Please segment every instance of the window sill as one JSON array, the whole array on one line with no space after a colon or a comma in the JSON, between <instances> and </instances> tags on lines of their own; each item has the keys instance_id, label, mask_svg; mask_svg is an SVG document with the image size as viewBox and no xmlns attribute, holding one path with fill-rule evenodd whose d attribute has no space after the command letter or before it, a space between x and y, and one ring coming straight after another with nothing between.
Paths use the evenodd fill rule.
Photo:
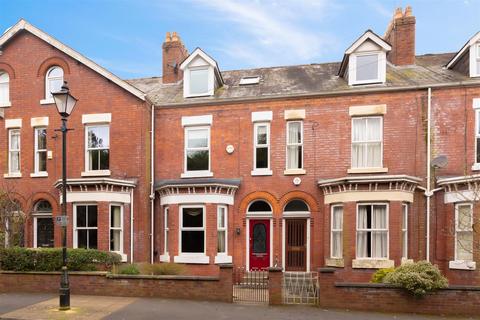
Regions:
<instances>
[{"instance_id":1,"label":"window sill","mask_svg":"<svg viewBox=\"0 0 480 320\"><path fill-rule=\"evenodd\" d=\"M351 168L347 170L347 173L386 173L388 172L388 168Z\"/></svg>"},{"instance_id":2,"label":"window sill","mask_svg":"<svg viewBox=\"0 0 480 320\"><path fill-rule=\"evenodd\" d=\"M199 171L197 172L186 172L181 174L181 178L190 178L207 177L213 177L213 172L207 171Z\"/></svg>"},{"instance_id":3,"label":"window sill","mask_svg":"<svg viewBox=\"0 0 480 320\"><path fill-rule=\"evenodd\" d=\"M219 254L215 256L215 260L214 263L217 264L223 264L232 263L232 256L227 255L223 254Z\"/></svg>"},{"instance_id":4,"label":"window sill","mask_svg":"<svg viewBox=\"0 0 480 320\"><path fill-rule=\"evenodd\" d=\"M47 177L48 177L48 172L38 172L36 173L32 173L31 172L30 177L34 178Z\"/></svg>"},{"instance_id":5,"label":"window sill","mask_svg":"<svg viewBox=\"0 0 480 320\"><path fill-rule=\"evenodd\" d=\"M123 253L115 251L110 251L113 253L115 253L121 256L121 262L127 262L127 255Z\"/></svg>"},{"instance_id":6,"label":"window sill","mask_svg":"<svg viewBox=\"0 0 480 320\"><path fill-rule=\"evenodd\" d=\"M163 255L162 256L161 254L159 258L160 262L170 262L170 257L168 253Z\"/></svg>"},{"instance_id":7,"label":"window sill","mask_svg":"<svg viewBox=\"0 0 480 320\"><path fill-rule=\"evenodd\" d=\"M21 178L22 176L22 174L20 173L6 173L5 175L4 173L4 178Z\"/></svg>"},{"instance_id":8,"label":"window sill","mask_svg":"<svg viewBox=\"0 0 480 320\"><path fill-rule=\"evenodd\" d=\"M272 170L268 169L254 169L256 170L252 170L251 173L252 176L271 176L272 174Z\"/></svg>"},{"instance_id":9,"label":"window sill","mask_svg":"<svg viewBox=\"0 0 480 320\"><path fill-rule=\"evenodd\" d=\"M174 256L174 262L176 263L197 264L209 264L210 262L210 257L204 254L181 254L177 256Z\"/></svg>"},{"instance_id":10,"label":"window sill","mask_svg":"<svg viewBox=\"0 0 480 320\"><path fill-rule=\"evenodd\" d=\"M343 268L344 266L344 259L342 258L327 258L325 261L325 265L331 267L339 267Z\"/></svg>"},{"instance_id":11,"label":"window sill","mask_svg":"<svg viewBox=\"0 0 480 320\"><path fill-rule=\"evenodd\" d=\"M480 163L476 163L472 166L471 170L476 171L480 170Z\"/></svg>"},{"instance_id":12,"label":"window sill","mask_svg":"<svg viewBox=\"0 0 480 320\"><path fill-rule=\"evenodd\" d=\"M0 102L0 107L2 108L7 107L11 107L11 102L9 101L5 101L7 102Z\"/></svg>"},{"instance_id":13,"label":"window sill","mask_svg":"<svg viewBox=\"0 0 480 320\"><path fill-rule=\"evenodd\" d=\"M376 269L391 268L395 267L394 266L394 262L393 260L383 259L355 259L353 260L352 261L352 268Z\"/></svg>"},{"instance_id":14,"label":"window sill","mask_svg":"<svg viewBox=\"0 0 480 320\"><path fill-rule=\"evenodd\" d=\"M285 170L284 171L284 175L302 175L306 174L306 170L304 169L287 169Z\"/></svg>"},{"instance_id":15,"label":"window sill","mask_svg":"<svg viewBox=\"0 0 480 320\"><path fill-rule=\"evenodd\" d=\"M40 100L40 104L43 105L45 105L54 104L55 102L53 98L47 98L49 99L44 99Z\"/></svg>"},{"instance_id":16,"label":"window sill","mask_svg":"<svg viewBox=\"0 0 480 320\"><path fill-rule=\"evenodd\" d=\"M89 171L81 172L81 176L84 177L88 177L105 176L109 176L111 175L111 171L109 170L98 170L96 171Z\"/></svg>"},{"instance_id":17,"label":"window sill","mask_svg":"<svg viewBox=\"0 0 480 320\"><path fill-rule=\"evenodd\" d=\"M472 270L470 271L476 270L476 262L472 261L459 260L457 261L449 261L449 269L466 270Z\"/></svg>"},{"instance_id":18,"label":"window sill","mask_svg":"<svg viewBox=\"0 0 480 320\"><path fill-rule=\"evenodd\" d=\"M414 261L413 259L405 258L402 257L401 260L401 265L407 264L409 263L413 263Z\"/></svg>"}]
</instances>

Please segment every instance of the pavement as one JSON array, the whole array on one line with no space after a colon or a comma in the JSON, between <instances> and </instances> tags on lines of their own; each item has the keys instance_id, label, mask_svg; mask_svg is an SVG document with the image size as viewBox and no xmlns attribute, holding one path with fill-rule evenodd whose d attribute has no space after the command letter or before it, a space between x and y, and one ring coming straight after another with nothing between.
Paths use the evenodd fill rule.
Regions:
<instances>
[{"instance_id":1,"label":"pavement","mask_svg":"<svg viewBox=\"0 0 480 320\"><path fill-rule=\"evenodd\" d=\"M58 311L58 296L50 294L24 294L0 294L0 319L45 320L87 320L107 319L111 320L150 319L200 320L204 319L213 320L261 319L270 320L308 320L312 319L319 320L344 320L348 319L365 320L403 319L424 320L448 319L443 317L426 316L407 314L393 314L358 312L343 310L326 310L311 306L269 306L230 304L226 303L162 299L156 298L139 298L72 295L71 300L71 311ZM467 318L447 318L451 319L469 319Z\"/></svg>"}]
</instances>

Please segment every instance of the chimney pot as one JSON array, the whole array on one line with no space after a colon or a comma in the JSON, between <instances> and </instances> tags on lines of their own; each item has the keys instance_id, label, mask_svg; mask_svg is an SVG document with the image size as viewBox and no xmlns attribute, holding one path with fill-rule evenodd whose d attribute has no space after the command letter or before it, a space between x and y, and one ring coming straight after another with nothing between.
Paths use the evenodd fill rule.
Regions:
<instances>
[{"instance_id":1,"label":"chimney pot","mask_svg":"<svg viewBox=\"0 0 480 320\"><path fill-rule=\"evenodd\" d=\"M396 8L394 15L394 19L397 19L402 18L403 14L402 12L402 8L401 7L397 7L399 8Z\"/></svg>"},{"instance_id":2,"label":"chimney pot","mask_svg":"<svg viewBox=\"0 0 480 320\"><path fill-rule=\"evenodd\" d=\"M171 36L170 32L166 32L166 35L165 42L170 42L171 40Z\"/></svg>"},{"instance_id":3,"label":"chimney pot","mask_svg":"<svg viewBox=\"0 0 480 320\"><path fill-rule=\"evenodd\" d=\"M171 41L174 42L175 42L180 40L178 35L177 32L173 32L172 34Z\"/></svg>"},{"instance_id":4,"label":"chimney pot","mask_svg":"<svg viewBox=\"0 0 480 320\"><path fill-rule=\"evenodd\" d=\"M407 6L405 9L404 17L405 15L405 17L409 17L412 16L412 8L411 6Z\"/></svg>"},{"instance_id":5,"label":"chimney pot","mask_svg":"<svg viewBox=\"0 0 480 320\"><path fill-rule=\"evenodd\" d=\"M411 65L415 63L415 28L416 20L412 13L412 8L408 5L403 12L402 8L396 8L392 19L387 28L384 39L391 44L392 48L390 52L387 53L387 59L395 65L399 66L402 65Z\"/></svg>"},{"instance_id":6,"label":"chimney pot","mask_svg":"<svg viewBox=\"0 0 480 320\"><path fill-rule=\"evenodd\" d=\"M167 32L165 42L163 43L162 64L163 68L162 77L162 83L175 83L183 78L183 71L178 68L178 67L184 60L188 55L188 52L181 40L177 32Z\"/></svg>"}]
</instances>

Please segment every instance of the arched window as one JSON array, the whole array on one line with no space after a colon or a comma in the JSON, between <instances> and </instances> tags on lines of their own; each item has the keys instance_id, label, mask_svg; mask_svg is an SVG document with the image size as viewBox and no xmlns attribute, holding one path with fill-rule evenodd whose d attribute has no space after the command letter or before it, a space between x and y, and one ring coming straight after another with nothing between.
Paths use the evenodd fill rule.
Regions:
<instances>
[{"instance_id":1,"label":"arched window","mask_svg":"<svg viewBox=\"0 0 480 320\"><path fill-rule=\"evenodd\" d=\"M266 202L267 201L260 200L256 200L249 205L247 212L250 213L258 214L259 213L271 213L272 211L271 205Z\"/></svg>"},{"instance_id":2,"label":"arched window","mask_svg":"<svg viewBox=\"0 0 480 320\"><path fill-rule=\"evenodd\" d=\"M10 102L9 93L9 74L6 72L0 70L0 106L8 104Z\"/></svg>"},{"instance_id":3,"label":"arched window","mask_svg":"<svg viewBox=\"0 0 480 320\"><path fill-rule=\"evenodd\" d=\"M48 70L46 74L45 90L45 98L47 99L52 98L52 96L51 92L56 92L60 90L63 84L64 79L63 81L64 72L62 68L58 66L53 66Z\"/></svg>"},{"instance_id":4,"label":"arched window","mask_svg":"<svg viewBox=\"0 0 480 320\"><path fill-rule=\"evenodd\" d=\"M285 212L308 212L310 211L307 204L304 201L300 200L292 200L285 206L284 211Z\"/></svg>"},{"instance_id":5,"label":"arched window","mask_svg":"<svg viewBox=\"0 0 480 320\"><path fill-rule=\"evenodd\" d=\"M52 207L50 203L46 200L40 200L38 201L37 201L34 207L34 212L37 213L52 213Z\"/></svg>"}]
</instances>

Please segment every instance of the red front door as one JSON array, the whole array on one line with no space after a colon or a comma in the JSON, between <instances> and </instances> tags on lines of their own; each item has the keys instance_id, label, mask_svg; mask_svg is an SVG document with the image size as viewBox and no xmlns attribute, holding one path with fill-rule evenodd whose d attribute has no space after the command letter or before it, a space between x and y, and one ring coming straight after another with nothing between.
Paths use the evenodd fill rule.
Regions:
<instances>
[{"instance_id":1,"label":"red front door","mask_svg":"<svg viewBox=\"0 0 480 320\"><path fill-rule=\"evenodd\" d=\"M265 269L269 267L270 263L270 220L250 220L250 230L249 249L250 255L249 259L250 263L250 270Z\"/></svg>"}]
</instances>

